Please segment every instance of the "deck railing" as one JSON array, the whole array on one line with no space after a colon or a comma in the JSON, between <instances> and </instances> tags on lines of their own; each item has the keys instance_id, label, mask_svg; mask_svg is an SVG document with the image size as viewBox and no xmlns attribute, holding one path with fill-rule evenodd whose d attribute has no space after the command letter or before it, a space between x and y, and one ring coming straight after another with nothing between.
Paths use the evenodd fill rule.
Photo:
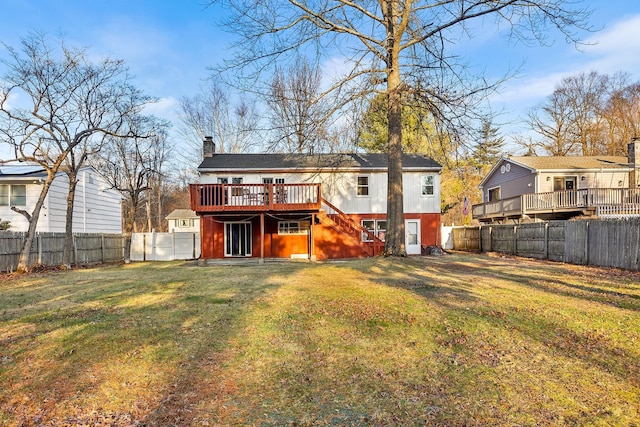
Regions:
<instances>
[{"instance_id":1,"label":"deck railing","mask_svg":"<svg viewBox=\"0 0 640 427\"><path fill-rule=\"evenodd\" d=\"M596 189L588 189L570 190L528 194L475 205L472 208L473 217L477 219L514 216L518 215L593 209L599 206L624 205L640 205L640 189L623 189L600 188Z\"/></svg>"},{"instance_id":2,"label":"deck railing","mask_svg":"<svg viewBox=\"0 0 640 427\"><path fill-rule=\"evenodd\" d=\"M321 205L321 189L320 184L190 184L190 197L191 209L197 212L260 211L284 211L307 210L319 210Z\"/></svg>"}]
</instances>

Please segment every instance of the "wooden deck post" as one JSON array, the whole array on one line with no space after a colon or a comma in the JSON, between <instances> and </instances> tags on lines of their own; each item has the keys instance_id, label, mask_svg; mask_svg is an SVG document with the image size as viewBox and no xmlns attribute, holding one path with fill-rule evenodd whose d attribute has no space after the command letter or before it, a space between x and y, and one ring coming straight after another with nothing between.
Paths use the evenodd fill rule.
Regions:
<instances>
[{"instance_id":1,"label":"wooden deck post","mask_svg":"<svg viewBox=\"0 0 640 427\"><path fill-rule=\"evenodd\" d=\"M314 235L313 230L315 222L315 214L311 213L311 223L309 229L309 258L312 262L316 261L315 250L314 239Z\"/></svg>"},{"instance_id":2,"label":"wooden deck post","mask_svg":"<svg viewBox=\"0 0 640 427\"><path fill-rule=\"evenodd\" d=\"M264 225L264 214L263 211L260 215L260 258L259 263L264 263L264 240L265 242L264 235L265 228Z\"/></svg>"}]
</instances>

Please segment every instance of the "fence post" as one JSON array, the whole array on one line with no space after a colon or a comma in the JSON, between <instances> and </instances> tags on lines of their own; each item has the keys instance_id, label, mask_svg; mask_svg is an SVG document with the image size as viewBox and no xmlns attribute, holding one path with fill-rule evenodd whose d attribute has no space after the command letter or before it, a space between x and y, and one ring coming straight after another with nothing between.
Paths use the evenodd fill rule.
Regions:
<instances>
[{"instance_id":1,"label":"fence post","mask_svg":"<svg viewBox=\"0 0 640 427\"><path fill-rule=\"evenodd\" d=\"M544 259L548 259L549 247L549 223L545 221L544 226L544 232L543 255Z\"/></svg>"},{"instance_id":2,"label":"fence post","mask_svg":"<svg viewBox=\"0 0 640 427\"><path fill-rule=\"evenodd\" d=\"M493 250L493 237L492 233L493 229L493 226L489 226L489 252L492 252Z\"/></svg>"},{"instance_id":3,"label":"fence post","mask_svg":"<svg viewBox=\"0 0 640 427\"><path fill-rule=\"evenodd\" d=\"M479 244L479 253L482 253L482 225L480 225L478 226Z\"/></svg>"},{"instance_id":4,"label":"fence post","mask_svg":"<svg viewBox=\"0 0 640 427\"><path fill-rule=\"evenodd\" d=\"M42 264L42 254L43 250L42 243L42 233L38 233L37 238L37 264L40 265ZM28 248L29 252L31 251L31 248Z\"/></svg>"},{"instance_id":5,"label":"fence post","mask_svg":"<svg viewBox=\"0 0 640 427\"><path fill-rule=\"evenodd\" d=\"M77 265L78 263L78 250L77 246L76 235L74 234L72 234L72 242L73 248L74 260L73 264Z\"/></svg>"},{"instance_id":6,"label":"fence post","mask_svg":"<svg viewBox=\"0 0 640 427\"><path fill-rule=\"evenodd\" d=\"M585 228L585 235L584 239L585 251L585 265L590 265L589 258L589 229L590 221L586 221Z\"/></svg>"},{"instance_id":7,"label":"fence post","mask_svg":"<svg viewBox=\"0 0 640 427\"><path fill-rule=\"evenodd\" d=\"M513 230L513 254L516 255L517 255L517 232L518 226L516 225L514 225Z\"/></svg>"},{"instance_id":8,"label":"fence post","mask_svg":"<svg viewBox=\"0 0 640 427\"><path fill-rule=\"evenodd\" d=\"M105 261L105 238L104 233L101 233L101 260L103 264Z\"/></svg>"}]
</instances>

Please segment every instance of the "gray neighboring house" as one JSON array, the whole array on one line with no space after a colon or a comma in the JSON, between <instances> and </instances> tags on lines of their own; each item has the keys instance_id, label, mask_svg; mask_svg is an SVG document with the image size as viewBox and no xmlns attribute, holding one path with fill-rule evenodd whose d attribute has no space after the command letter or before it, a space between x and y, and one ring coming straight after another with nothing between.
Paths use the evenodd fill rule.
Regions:
<instances>
[{"instance_id":1,"label":"gray neighboring house","mask_svg":"<svg viewBox=\"0 0 640 427\"><path fill-rule=\"evenodd\" d=\"M576 216L589 215L604 216L608 215L631 216L640 215L640 190L639 186L640 142L634 142L628 145L629 153L628 157L618 156L552 156L531 156L509 157L499 160L479 185L484 203L472 206L473 218L483 223L497 223L560 219L568 219Z\"/></svg>"}]
</instances>

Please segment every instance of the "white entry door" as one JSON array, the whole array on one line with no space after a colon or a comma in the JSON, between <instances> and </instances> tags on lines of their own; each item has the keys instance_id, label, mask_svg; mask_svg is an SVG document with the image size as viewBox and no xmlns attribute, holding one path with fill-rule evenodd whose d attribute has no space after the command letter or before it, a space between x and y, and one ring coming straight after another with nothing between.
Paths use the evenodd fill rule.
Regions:
<instances>
[{"instance_id":1,"label":"white entry door","mask_svg":"<svg viewBox=\"0 0 640 427\"><path fill-rule=\"evenodd\" d=\"M420 220L416 219L412 219L410 220L405 220L405 241L406 251L408 255L421 255L420 230Z\"/></svg>"}]
</instances>

